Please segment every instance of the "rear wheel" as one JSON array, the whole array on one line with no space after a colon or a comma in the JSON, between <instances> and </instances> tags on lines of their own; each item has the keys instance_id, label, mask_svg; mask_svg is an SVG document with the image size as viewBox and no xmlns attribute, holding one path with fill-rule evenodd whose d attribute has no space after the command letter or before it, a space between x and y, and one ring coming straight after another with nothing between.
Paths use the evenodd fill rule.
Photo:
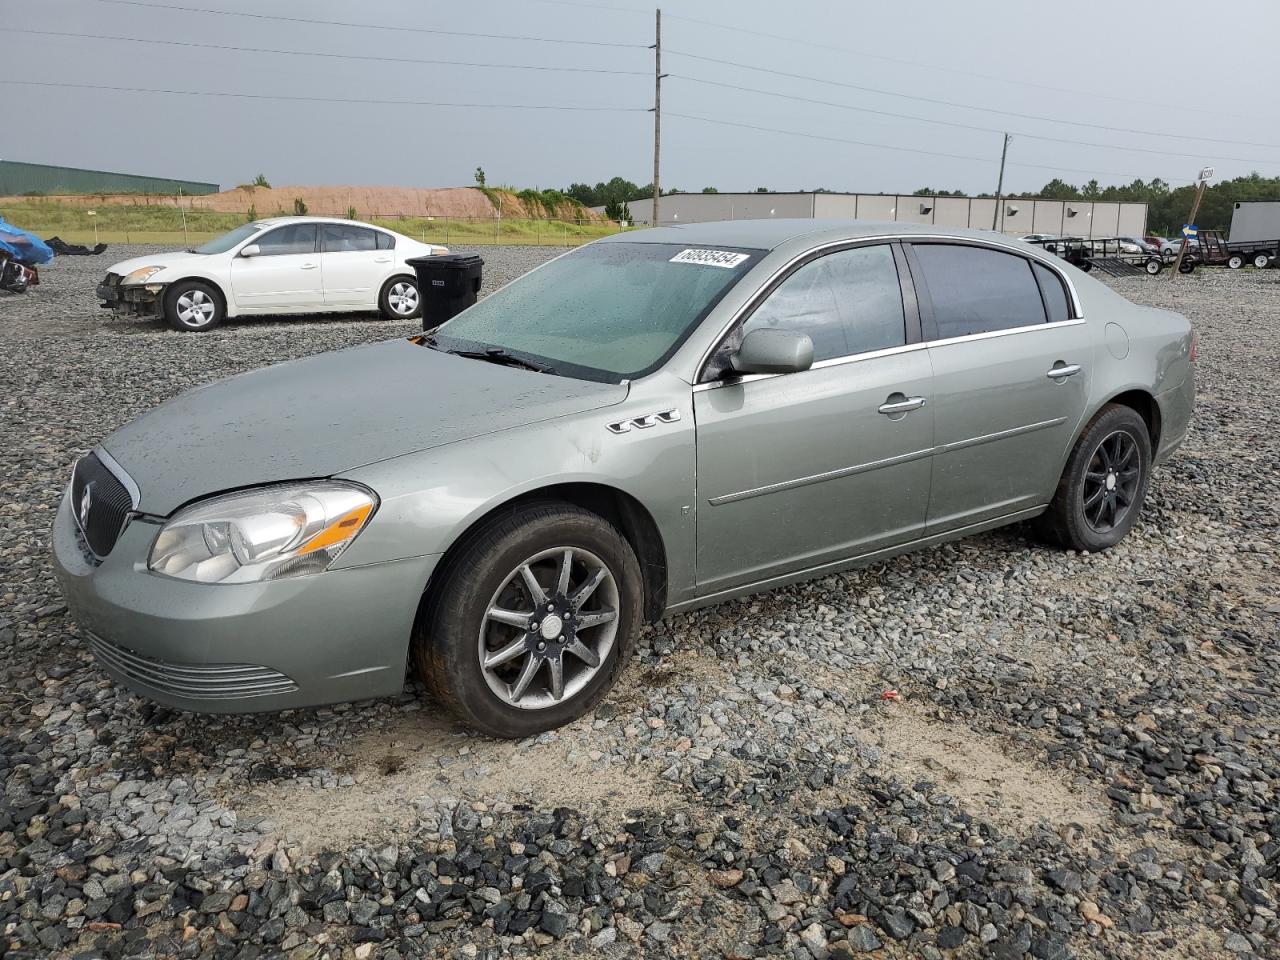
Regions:
<instances>
[{"instance_id":1,"label":"rear wheel","mask_svg":"<svg viewBox=\"0 0 1280 960\"><path fill-rule=\"evenodd\" d=\"M385 318L393 320L408 320L419 316L421 308L420 295L416 279L405 276L391 278L384 286L379 296L379 310Z\"/></svg>"},{"instance_id":2,"label":"rear wheel","mask_svg":"<svg viewBox=\"0 0 1280 960\"><path fill-rule=\"evenodd\" d=\"M1195 267L1195 263L1192 261L1184 259L1178 268L1179 273L1186 274L1192 273Z\"/></svg>"},{"instance_id":3,"label":"rear wheel","mask_svg":"<svg viewBox=\"0 0 1280 960\"><path fill-rule=\"evenodd\" d=\"M413 641L416 672L441 703L466 722L493 737L522 738L566 724L592 709L613 685L631 653L641 620L643 586L639 564L631 547L613 526L596 514L562 502L525 505L489 521L471 535L433 588Z\"/></svg>"},{"instance_id":4,"label":"rear wheel","mask_svg":"<svg viewBox=\"0 0 1280 960\"><path fill-rule=\"evenodd\" d=\"M1254 267L1260 269L1266 268L1270 262L1270 258L1268 254L1264 253L1258 253L1254 255L1252 262Z\"/></svg>"},{"instance_id":5,"label":"rear wheel","mask_svg":"<svg viewBox=\"0 0 1280 960\"><path fill-rule=\"evenodd\" d=\"M1109 404L1092 421L1074 447L1049 508L1041 520L1042 529L1052 539L1064 547L1095 552L1108 549L1124 538L1135 523L1144 502L1151 462L1151 441L1145 421L1133 408Z\"/></svg>"},{"instance_id":6,"label":"rear wheel","mask_svg":"<svg viewBox=\"0 0 1280 960\"><path fill-rule=\"evenodd\" d=\"M220 324L225 314L222 298L212 286L201 282L188 280L172 284L164 295L163 305L164 317L174 330L192 332L203 332L214 328Z\"/></svg>"}]
</instances>

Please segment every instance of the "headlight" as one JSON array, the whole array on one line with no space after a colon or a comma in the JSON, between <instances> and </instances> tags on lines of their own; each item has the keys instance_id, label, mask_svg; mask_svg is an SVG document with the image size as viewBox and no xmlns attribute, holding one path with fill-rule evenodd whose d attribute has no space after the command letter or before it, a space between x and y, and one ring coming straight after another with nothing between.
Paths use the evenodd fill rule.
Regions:
<instances>
[{"instance_id":1,"label":"headlight","mask_svg":"<svg viewBox=\"0 0 1280 960\"><path fill-rule=\"evenodd\" d=\"M154 544L148 563L149 569L165 576L204 583L239 583L271 580L322 572L346 549L367 523L379 504L376 495L362 486L338 481L318 481L269 487L219 497L195 504L175 514L163 527Z\"/></svg>"},{"instance_id":2,"label":"headlight","mask_svg":"<svg viewBox=\"0 0 1280 960\"><path fill-rule=\"evenodd\" d=\"M140 284L144 283L156 274L165 269L163 266L147 266L133 271L124 277L121 284Z\"/></svg>"}]
</instances>

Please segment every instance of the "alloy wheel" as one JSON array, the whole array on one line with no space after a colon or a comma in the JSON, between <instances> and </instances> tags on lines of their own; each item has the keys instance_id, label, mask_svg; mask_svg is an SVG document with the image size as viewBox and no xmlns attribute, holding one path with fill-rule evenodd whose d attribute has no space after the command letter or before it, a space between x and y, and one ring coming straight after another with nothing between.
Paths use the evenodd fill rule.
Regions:
<instances>
[{"instance_id":1,"label":"alloy wheel","mask_svg":"<svg viewBox=\"0 0 1280 960\"><path fill-rule=\"evenodd\" d=\"M491 691L507 705L526 710L539 710L559 704L581 692L600 671L616 641L620 603L617 581L605 563L583 548L563 546L539 552L511 571L494 594L484 614L478 638L478 655L484 678Z\"/></svg>"},{"instance_id":2,"label":"alloy wheel","mask_svg":"<svg viewBox=\"0 0 1280 960\"><path fill-rule=\"evenodd\" d=\"M1121 430L1109 434L1101 440L1091 457L1086 468L1081 496L1085 521L1097 533L1107 533L1124 523L1135 502L1141 480L1141 459L1137 442L1128 432Z\"/></svg>"},{"instance_id":3,"label":"alloy wheel","mask_svg":"<svg viewBox=\"0 0 1280 960\"><path fill-rule=\"evenodd\" d=\"M388 293L387 299L391 310L398 316L409 317L418 309L419 301L419 294L416 285L405 281L399 281L392 285Z\"/></svg>"},{"instance_id":4,"label":"alloy wheel","mask_svg":"<svg viewBox=\"0 0 1280 960\"><path fill-rule=\"evenodd\" d=\"M179 320L185 325L191 327L199 327L203 326L213 319L216 309L216 305L211 297L202 290L194 289L186 292L179 296L176 302L176 313Z\"/></svg>"}]
</instances>

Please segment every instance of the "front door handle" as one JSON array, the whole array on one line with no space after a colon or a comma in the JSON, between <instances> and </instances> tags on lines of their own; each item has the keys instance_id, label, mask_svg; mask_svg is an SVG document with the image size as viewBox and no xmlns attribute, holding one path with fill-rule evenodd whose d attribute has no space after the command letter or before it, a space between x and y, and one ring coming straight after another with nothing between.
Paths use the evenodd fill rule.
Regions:
<instances>
[{"instance_id":1,"label":"front door handle","mask_svg":"<svg viewBox=\"0 0 1280 960\"><path fill-rule=\"evenodd\" d=\"M1060 361L1047 372L1046 376L1051 379L1060 382L1066 378L1073 376L1081 372L1082 368L1079 364L1066 364Z\"/></svg>"},{"instance_id":2,"label":"front door handle","mask_svg":"<svg viewBox=\"0 0 1280 960\"><path fill-rule=\"evenodd\" d=\"M878 407L878 412L883 415L892 416L904 414L922 408L926 403L926 397L905 397L901 394L894 394L886 402ZM893 396L904 397L896 401Z\"/></svg>"},{"instance_id":3,"label":"front door handle","mask_svg":"<svg viewBox=\"0 0 1280 960\"><path fill-rule=\"evenodd\" d=\"M317 264L311 263L305 263L301 265L300 269L305 270L309 270L317 268Z\"/></svg>"}]
</instances>

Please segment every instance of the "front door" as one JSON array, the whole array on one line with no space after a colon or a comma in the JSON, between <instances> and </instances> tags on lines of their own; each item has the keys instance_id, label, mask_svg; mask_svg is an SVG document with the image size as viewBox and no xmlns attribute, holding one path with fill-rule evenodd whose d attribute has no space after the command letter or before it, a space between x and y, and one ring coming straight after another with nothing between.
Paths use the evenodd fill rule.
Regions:
<instances>
[{"instance_id":1,"label":"front door","mask_svg":"<svg viewBox=\"0 0 1280 960\"><path fill-rule=\"evenodd\" d=\"M892 245L880 244L840 250L808 261L789 274L730 336L720 353L730 352L745 332L765 325L805 331L815 343L815 366L807 371L785 375L716 380L695 387L694 404L697 432L697 577L700 596L871 552L918 538L924 529L930 483L930 457L933 440L932 376L926 349L919 342L912 296L906 309Z\"/></svg>"},{"instance_id":2,"label":"front door","mask_svg":"<svg viewBox=\"0 0 1280 960\"><path fill-rule=\"evenodd\" d=\"M916 243L912 250L934 377L936 446L927 534L932 535L1048 504L1086 407L1090 384L1092 349L1083 320L1076 317L1059 273L1018 254L974 245Z\"/></svg>"},{"instance_id":3,"label":"front door","mask_svg":"<svg viewBox=\"0 0 1280 960\"><path fill-rule=\"evenodd\" d=\"M237 309L244 311L282 310L299 311L322 308L324 302L320 258L317 248L317 229L315 223L296 223L281 226L267 232L254 242L259 248L258 255L251 257L235 256L231 266L232 287Z\"/></svg>"},{"instance_id":4,"label":"front door","mask_svg":"<svg viewBox=\"0 0 1280 960\"><path fill-rule=\"evenodd\" d=\"M377 249L376 232L368 228L350 225L327 223L321 227L323 250L324 296L326 304L364 307L371 310L377 307L378 283L392 261L392 251Z\"/></svg>"}]
</instances>

